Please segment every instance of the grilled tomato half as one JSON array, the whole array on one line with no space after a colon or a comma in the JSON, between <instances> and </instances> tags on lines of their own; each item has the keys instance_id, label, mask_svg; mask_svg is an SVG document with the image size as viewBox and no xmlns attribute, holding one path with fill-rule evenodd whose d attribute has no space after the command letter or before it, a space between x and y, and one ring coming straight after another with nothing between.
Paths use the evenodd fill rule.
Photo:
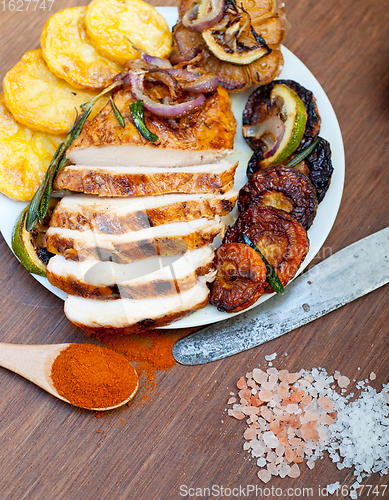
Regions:
<instances>
[{"instance_id":1,"label":"grilled tomato half","mask_svg":"<svg viewBox=\"0 0 389 500\"><path fill-rule=\"evenodd\" d=\"M283 286L287 284L295 275L309 248L308 238L305 229L290 215L285 212L269 206L263 207L260 200L254 199L248 209L240 215L233 226L228 229L224 237L223 243L244 243L243 234L247 236L261 252L270 265L274 268ZM273 289L266 282L265 293L272 293Z\"/></svg>"},{"instance_id":2,"label":"grilled tomato half","mask_svg":"<svg viewBox=\"0 0 389 500\"><path fill-rule=\"evenodd\" d=\"M291 215L307 230L311 225L316 214L317 204L317 200L315 188L306 175L295 169L278 165L255 173L249 180L239 193L238 207L240 212L244 212L255 198L258 205L269 206L283 210Z\"/></svg>"},{"instance_id":3,"label":"grilled tomato half","mask_svg":"<svg viewBox=\"0 0 389 500\"><path fill-rule=\"evenodd\" d=\"M214 265L216 269L216 277L210 286L210 303L217 307L218 310L233 313L243 310L254 304L263 293L266 282L266 268L263 261L257 252L245 244L239 243L230 243L219 246L215 252Z\"/></svg>"}]
</instances>

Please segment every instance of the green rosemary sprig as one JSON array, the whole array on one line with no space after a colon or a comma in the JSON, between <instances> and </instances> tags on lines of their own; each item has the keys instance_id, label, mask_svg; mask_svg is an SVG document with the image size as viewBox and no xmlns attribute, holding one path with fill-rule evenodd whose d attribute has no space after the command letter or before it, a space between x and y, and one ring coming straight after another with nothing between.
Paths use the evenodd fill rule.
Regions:
<instances>
[{"instance_id":1,"label":"green rosemary sprig","mask_svg":"<svg viewBox=\"0 0 389 500\"><path fill-rule=\"evenodd\" d=\"M310 144L310 145L301 152L298 154L287 163L286 164L287 167L294 167L308 156L316 147L322 138L318 137Z\"/></svg>"},{"instance_id":2,"label":"green rosemary sprig","mask_svg":"<svg viewBox=\"0 0 389 500\"><path fill-rule=\"evenodd\" d=\"M113 112L119 123L122 128L125 128L125 121L122 115L116 105L111 95L110 98L110 102Z\"/></svg>"},{"instance_id":3,"label":"green rosemary sprig","mask_svg":"<svg viewBox=\"0 0 389 500\"><path fill-rule=\"evenodd\" d=\"M94 104L104 95L123 83L122 80L118 80L105 89L99 94L86 103L81 105L82 114L77 117L74 123L68 132L65 141L59 145L48 168L41 184L30 203L28 209L26 217L26 229L28 232L32 231L38 222L42 222L47 212L48 206L52 191L53 183L56 175L65 165L67 161L66 152L71 145L77 138L80 134L82 129L92 110Z\"/></svg>"},{"instance_id":4,"label":"green rosemary sprig","mask_svg":"<svg viewBox=\"0 0 389 500\"><path fill-rule=\"evenodd\" d=\"M158 136L151 132L147 127L145 123L144 116L144 109L143 100L138 100L133 103L130 106L131 115L134 123L136 127L139 132L145 139L150 141L154 143L158 140Z\"/></svg>"},{"instance_id":5,"label":"green rosemary sprig","mask_svg":"<svg viewBox=\"0 0 389 500\"><path fill-rule=\"evenodd\" d=\"M266 279L268 283L271 287L276 293L284 293L284 288L279 278L277 273L274 268L270 265L266 259L254 243L249 239L247 235L243 233L242 237L245 243L256 251L261 257L265 265L266 269Z\"/></svg>"}]
</instances>

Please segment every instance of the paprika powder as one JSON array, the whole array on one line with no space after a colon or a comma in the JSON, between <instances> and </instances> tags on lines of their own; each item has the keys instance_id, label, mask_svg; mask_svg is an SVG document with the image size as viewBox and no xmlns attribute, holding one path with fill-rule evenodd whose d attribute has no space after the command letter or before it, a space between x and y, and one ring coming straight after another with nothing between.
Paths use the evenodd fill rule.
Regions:
<instances>
[{"instance_id":1,"label":"paprika powder","mask_svg":"<svg viewBox=\"0 0 389 500\"><path fill-rule=\"evenodd\" d=\"M89 344L72 344L60 352L52 364L51 378L58 393L72 404L83 408L96 409L109 408L118 405L135 394L138 387L138 375L134 368L126 357L109 349Z\"/></svg>"}]
</instances>

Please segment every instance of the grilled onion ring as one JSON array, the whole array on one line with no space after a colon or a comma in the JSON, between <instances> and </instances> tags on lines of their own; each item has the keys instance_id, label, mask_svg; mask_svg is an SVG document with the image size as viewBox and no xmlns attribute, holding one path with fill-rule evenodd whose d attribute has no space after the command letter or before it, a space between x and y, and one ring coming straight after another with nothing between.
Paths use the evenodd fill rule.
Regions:
<instances>
[{"instance_id":1,"label":"grilled onion ring","mask_svg":"<svg viewBox=\"0 0 389 500\"><path fill-rule=\"evenodd\" d=\"M307 230L311 225L316 214L317 204L316 190L306 175L295 169L279 165L256 172L239 192L239 197L238 204L239 212L244 212L249 206L253 199L257 199L257 204L261 206L271 206L286 211L293 217Z\"/></svg>"},{"instance_id":2,"label":"grilled onion ring","mask_svg":"<svg viewBox=\"0 0 389 500\"><path fill-rule=\"evenodd\" d=\"M285 212L271 207L264 207L260 205L260 200L254 200L248 209L240 215L234 225L227 230L224 238L223 243L227 244L236 242L243 243L242 233L246 234L251 241L256 245L269 263L276 271L283 286L285 286L293 277L296 273L301 263L307 254L309 246L308 238L305 230L295 219ZM265 293L273 293L273 289L267 283L265 286Z\"/></svg>"},{"instance_id":3,"label":"grilled onion ring","mask_svg":"<svg viewBox=\"0 0 389 500\"><path fill-rule=\"evenodd\" d=\"M241 311L254 304L259 297L263 294L266 281L266 268L264 263L258 253L247 245L239 243L231 243L229 244L223 244L215 251L214 265L217 271L216 278L210 286L210 303L217 307L218 310L233 313Z\"/></svg>"},{"instance_id":4,"label":"grilled onion ring","mask_svg":"<svg viewBox=\"0 0 389 500\"><path fill-rule=\"evenodd\" d=\"M203 93L193 99L177 104L163 104L152 99L145 94L144 89L144 81L146 72L141 70L129 70L129 76L131 84L131 91L136 100L143 100L144 107L154 114L166 118L173 118L180 117L195 111L203 105L206 99Z\"/></svg>"}]
</instances>

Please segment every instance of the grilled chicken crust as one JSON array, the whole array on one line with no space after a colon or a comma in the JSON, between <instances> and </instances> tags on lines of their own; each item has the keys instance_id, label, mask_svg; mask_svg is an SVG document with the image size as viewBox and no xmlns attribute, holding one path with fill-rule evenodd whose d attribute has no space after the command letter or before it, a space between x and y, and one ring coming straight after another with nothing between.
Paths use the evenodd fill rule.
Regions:
<instances>
[{"instance_id":1,"label":"grilled chicken crust","mask_svg":"<svg viewBox=\"0 0 389 500\"><path fill-rule=\"evenodd\" d=\"M224 195L164 195L157 197L147 197L127 199L98 198L89 196L64 197L54 210L49 226L81 231L88 230L108 234L120 234L130 231L137 231L148 227L203 218L212 219L216 216L226 216L232 209L236 201L238 192L232 189Z\"/></svg>"},{"instance_id":2,"label":"grilled chicken crust","mask_svg":"<svg viewBox=\"0 0 389 500\"><path fill-rule=\"evenodd\" d=\"M92 231L77 231L50 227L45 238L47 250L52 253L64 255L67 259L78 260L82 261L89 258L120 263L127 263L158 255L177 255L211 243L216 236L224 229L224 224L220 222L201 219L196 221L158 226L131 233L106 235Z\"/></svg>"},{"instance_id":3,"label":"grilled chicken crust","mask_svg":"<svg viewBox=\"0 0 389 500\"><path fill-rule=\"evenodd\" d=\"M73 165L68 166L61 170L55 179L54 188L59 189L67 189L73 191L103 196L144 196L174 193L217 193L224 194L233 187L237 164L230 163L224 170L214 171L218 164L211 164L209 171L202 169L197 170L196 167L158 168L153 169L129 167L116 168L112 167L88 167Z\"/></svg>"},{"instance_id":4,"label":"grilled chicken crust","mask_svg":"<svg viewBox=\"0 0 389 500\"><path fill-rule=\"evenodd\" d=\"M109 102L97 116L91 121L86 123L80 135L68 151L68 158L72 159L72 153L79 149L95 146L131 144L137 146L144 146L155 149L168 148L184 150L215 150L232 149L236 127L235 119L231 110L231 104L228 92L220 86L215 93L207 99L203 107L199 110L174 120L168 120L151 113L146 108L144 112L146 125L151 132L157 135L159 139L156 143L152 143L144 138L137 130L132 120L129 107L135 100L129 90L121 90L115 94L114 101L125 121L125 129L121 127L115 115Z\"/></svg>"},{"instance_id":5,"label":"grilled chicken crust","mask_svg":"<svg viewBox=\"0 0 389 500\"><path fill-rule=\"evenodd\" d=\"M134 300L125 298L112 301L99 301L71 295L65 300L65 314L70 321L81 328L89 334L103 333L120 334L129 334L167 325L204 307L208 304L209 296L209 290L205 283L198 281L194 287L182 293L169 296L148 299Z\"/></svg>"},{"instance_id":6,"label":"grilled chicken crust","mask_svg":"<svg viewBox=\"0 0 389 500\"><path fill-rule=\"evenodd\" d=\"M169 258L170 263L153 272L158 259L154 258L148 259L143 263L142 271L146 266L145 275L126 280L125 274L128 267L138 266L139 262L128 265L124 264L104 263L97 261L87 261L83 263L67 260L58 254L51 259L47 268L47 277L51 284L71 295L100 300L115 300L121 298L139 299L161 297L181 293L195 286L197 281L197 276L203 276L211 271L213 258L212 247L206 246L187 253L186 255Z\"/></svg>"}]
</instances>

